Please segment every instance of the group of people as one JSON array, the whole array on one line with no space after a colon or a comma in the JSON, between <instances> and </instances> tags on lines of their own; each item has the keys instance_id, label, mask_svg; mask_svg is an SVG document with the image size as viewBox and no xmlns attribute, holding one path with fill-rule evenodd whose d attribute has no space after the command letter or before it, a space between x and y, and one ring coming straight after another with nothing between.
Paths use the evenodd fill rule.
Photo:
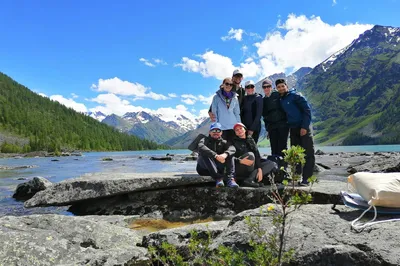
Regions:
<instances>
[{"instance_id":1,"label":"group of people","mask_svg":"<svg viewBox=\"0 0 400 266\"><path fill-rule=\"evenodd\" d=\"M256 187L264 184L269 174L277 169L277 165L272 161L261 158L257 145L261 130L261 119L263 119L270 144L272 157L283 157L282 150L287 149L287 142L290 134L290 145L299 145L305 149L306 161L304 167L299 167L298 171L303 174L299 185L308 185L308 178L312 176L315 162L311 120L311 108L304 96L294 89L290 90L284 78L275 80L275 90L271 80L267 78L261 83L265 96L256 92L255 83L251 80L246 82L244 89L241 85L244 76L240 70L234 70L232 77L225 78L213 98L209 113L210 118L213 122L210 127L209 134L196 141L198 154L197 172L201 175L209 175L215 179L217 188L223 186L236 187L240 185Z\"/></svg>"}]
</instances>

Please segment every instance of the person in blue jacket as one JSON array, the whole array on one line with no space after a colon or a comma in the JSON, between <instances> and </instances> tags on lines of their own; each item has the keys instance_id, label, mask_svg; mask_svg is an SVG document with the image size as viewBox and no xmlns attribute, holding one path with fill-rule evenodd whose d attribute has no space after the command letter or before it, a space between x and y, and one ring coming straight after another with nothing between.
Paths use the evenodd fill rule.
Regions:
<instances>
[{"instance_id":1,"label":"person in blue jacket","mask_svg":"<svg viewBox=\"0 0 400 266\"><path fill-rule=\"evenodd\" d=\"M283 109L287 115L287 122L290 129L290 141L292 146L298 145L304 148L306 156L305 155L306 162L302 170L302 180L298 185L308 185L308 178L312 176L315 164L314 147L311 122L311 108L304 96L295 90L289 90L285 80L283 79L277 79L275 82L276 88L281 96L280 102Z\"/></svg>"},{"instance_id":2,"label":"person in blue jacket","mask_svg":"<svg viewBox=\"0 0 400 266\"><path fill-rule=\"evenodd\" d=\"M259 94L255 92L255 83L251 80L245 83L246 96L244 97L243 104L241 112L241 118L242 122L246 127L248 136L251 136L254 140L256 144L258 141L261 129L261 118L263 110L263 97Z\"/></svg>"},{"instance_id":3,"label":"person in blue jacket","mask_svg":"<svg viewBox=\"0 0 400 266\"><path fill-rule=\"evenodd\" d=\"M227 76L223 81L219 89L214 96L212 102L211 106L212 112L215 116L216 122L220 123L222 132L222 138L230 142L234 136L233 126L237 123L241 123L240 114L240 107L238 99L236 92L232 91L233 83L231 78Z\"/></svg>"}]
</instances>

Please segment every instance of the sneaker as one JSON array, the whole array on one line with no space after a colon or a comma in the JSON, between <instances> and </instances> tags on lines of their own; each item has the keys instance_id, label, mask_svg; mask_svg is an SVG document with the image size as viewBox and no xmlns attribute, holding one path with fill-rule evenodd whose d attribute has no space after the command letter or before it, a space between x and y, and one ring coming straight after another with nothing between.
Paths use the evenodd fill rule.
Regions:
<instances>
[{"instance_id":1,"label":"sneaker","mask_svg":"<svg viewBox=\"0 0 400 266\"><path fill-rule=\"evenodd\" d=\"M259 184L253 181L245 181L247 180L243 181L243 184L241 184L242 186L247 187L252 187L254 188L259 187Z\"/></svg>"},{"instance_id":2,"label":"sneaker","mask_svg":"<svg viewBox=\"0 0 400 266\"><path fill-rule=\"evenodd\" d=\"M307 183L303 182L299 182L298 185L299 186L305 187L309 186L309 185L308 181Z\"/></svg>"},{"instance_id":3,"label":"sneaker","mask_svg":"<svg viewBox=\"0 0 400 266\"><path fill-rule=\"evenodd\" d=\"M235 179L231 178L233 179L229 179L227 183L227 186L233 188L237 188L240 186L236 183Z\"/></svg>"},{"instance_id":4,"label":"sneaker","mask_svg":"<svg viewBox=\"0 0 400 266\"><path fill-rule=\"evenodd\" d=\"M222 179L216 181L216 186L217 188L224 187L224 183Z\"/></svg>"}]
</instances>

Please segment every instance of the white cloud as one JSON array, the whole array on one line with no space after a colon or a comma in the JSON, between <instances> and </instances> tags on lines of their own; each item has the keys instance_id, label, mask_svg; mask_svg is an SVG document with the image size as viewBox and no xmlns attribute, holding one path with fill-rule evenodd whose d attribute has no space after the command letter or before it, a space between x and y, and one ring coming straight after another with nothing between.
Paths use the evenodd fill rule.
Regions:
<instances>
[{"instance_id":1,"label":"white cloud","mask_svg":"<svg viewBox=\"0 0 400 266\"><path fill-rule=\"evenodd\" d=\"M37 94L43 97L49 98L48 97L46 94L38 92Z\"/></svg>"},{"instance_id":2,"label":"white cloud","mask_svg":"<svg viewBox=\"0 0 400 266\"><path fill-rule=\"evenodd\" d=\"M91 88L99 92L105 92L118 95L130 96L134 96L134 100L149 98L156 100L165 100L170 98L166 96L161 94L153 93L150 88L145 86L139 83L132 83L128 81L123 81L116 77L111 79L99 79L97 84L92 84Z\"/></svg>"},{"instance_id":3,"label":"white cloud","mask_svg":"<svg viewBox=\"0 0 400 266\"><path fill-rule=\"evenodd\" d=\"M208 113L209 109L203 109L199 111L199 117L209 117Z\"/></svg>"},{"instance_id":4,"label":"white cloud","mask_svg":"<svg viewBox=\"0 0 400 266\"><path fill-rule=\"evenodd\" d=\"M335 6L337 3L337 1L335 0L333 0L332 5L333 6Z\"/></svg>"},{"instance_id":5,"label":"white cloud","mask_svg":"<svg viewBox=\"0 0 400 266\"><path fill-rule=\"evenodd\" d=\"M235 39L238 41L242 41L242 36L244 32L244 30L242 29L235 29L231 28L229 31L227 36L224 36L220 38L224 41Z\"/></svg>"},{"instance_id":6,"label":"white cloud","mask_svg":"<svg viewBox=\"0 0 400 266\"><path fill-rule=\"evenodd\" d=\"M91 99L91 101L95 102L102 105L90 109L90 111L100 111L107 115L114 114L120 115L120 116L125 114L127 112L136 112L144 110L145 111L149 112L152 110L144 108L143 108L139 106L135 106L131 105L129 101L127 100L122 99L116 95L112 93L107 93L109 94L100 94L95 98Z\"/></svg>"},{"instance_id":7,"label":"white cloud","mask_svg":"<svg viewBox=\"0 0 400 266\"><path fill-rule=\"evenodd\" d=\"M211 95L207 97L206 97L202 95L198 95L198 100L204 104L206 105L210 105L214 96L214 94Z\"/></svg>"},{"instance_id":8,"label":"white cloud","mask_svg":"<svg viewBox=\"0 0 400 266\"><path fill-rule=\"evenodd\" d=\"M164 60L157 58L153 58L153 60L156 64L163 65L168 65Z\"/></svg>"},{"instance_id":9,"label":"white cloud","mask_svg":"<svg viewBox=\"0 0 400 266\"><path fill-rule=\"evenodd\" d=\"M245 63L241 63L240 68L242 70L243 74L243 76L247 78L248 77L255 77L259 74L260 70L261 70L259 65L253 61L251 61L247 60Z\"/></svg>"},{"instance_id":10,"label":"white cloud","mask_svg":"<svg viewBox=\"0 0 400 266\"><path fill-rule=\"evenodd\" d=\"M69 99L65 98L61 95L53 95L49 97L51 100L56 101L66 106L67 107L71 108L78 112L87 112L87 109L85 105L84 104L75 102L73 99Z\"/></svg>"},{"instance_id":11,"label":"white cloud","mask_svg":"<svg viewBox=\"0 0 400 266\"><path fill-rule=\"evenodd\" d=\"M72 98L75 99L79 97L77 94L73 93L71 93Z\"/></svg>"},{"instance_id":12,"label":"white cloud","mask_svg":"<svg viewBox=\"0 0 400 266\"><path fill-rule=\"evenodd\" d=\"M212 51L208 51L203 54L198 56L204 61L198 61L191 59L187 57L183 57L181 63L175 65L181 67L185 71L199 73L204 77L214 77L221 80L232 75L232 73L235 68L233 65L232 60L228 57L217 54Z\"/></svg>"},{"instance_id":13,"label":"white cloud","mask_svg":"<svg viewBox=\"0 0 400 266\"><path fill-rule=\"evenodd\" d=\"M148 59L144 58L140 58L139 61L144 63L147 66L152 67L156 67L156 65L168 65L164 60L157 58L153 58L152 61L154 62L152 62Z\"/></svg>"},{"instance_id":14,"label":"white cloud","mask_svg":"<svg viewBox=\"0 0 400 266\"><path fill-rule=\"evenodd\" d=\"M244 45L241 47L241 51L242 49L243 53L246 53L248 50L249 49L248 46Z\"/></svg>"},{"instance_id":15,"label":"white cloud","mask_svg":"<svg viewBox=\"0 0 400 266\"><path fill-rule=\"evenodd\" d=\"M139 61L142 62L147 66L151 67L155 67L156 66L149 61L149 60L144 58L140 58Z\"/></svg>"},{"instance_id":16,"label":"white cloud","mask_svg":"<svg viewBox=\"0 0 400 266\"><path fill-rule=\"evenodd\" d=\"M197 101L189 98L184 98L180 100L182 101L182 102L188 105L194 105L196 102Z\"/></svg>"},{"instance_id":17,"label":"white cloud","mask_svg":"<svg viewBox=\"0 0 400 266\"><path fill-rule=\"evenodd\" d=\"M168 97L172 98L176 98L178 96L174 93L168 93Z\"/></svg>"},{"instance_id":18,"label":"white cloud","mask_svg":"<svg viewBox=\"0 0 400 266\"><path fill-rule=\"evenodd\" d=\"M255 44L262 68L263 75L275 74L277 70L284 71L290 69L297 69L305 66L314 67L335 52L349 44L362 33L373 26L369 24L348 24L344 25L340 24L330 25L322 21L320 17L312 16L308 19L305 15L297 16L291 13L284 23L278 22L278 26L279 30L267 34L264 40Z\"/></svg>"}]
</instances>

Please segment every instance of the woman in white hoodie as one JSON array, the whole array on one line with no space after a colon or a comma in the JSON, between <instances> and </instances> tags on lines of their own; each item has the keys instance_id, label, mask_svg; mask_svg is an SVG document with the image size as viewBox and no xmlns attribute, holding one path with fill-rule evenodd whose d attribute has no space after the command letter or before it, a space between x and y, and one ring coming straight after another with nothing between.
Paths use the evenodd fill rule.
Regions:
<instances>
[{"instance_id":1,"label":"woman in white hoodie","mask_svg":"<svg viewBox=\"0 0 400 266\"><path fill-rule=\"evenodd\" d=\"M228 77L224 79L222 84L216 94L213 98L211 109L216 118L216 122L221 123L221 129L223 133L222 138L226 140L231 141L235 134L233 128L234 125L241 122L240 115L240 108L238 98L236 93L232 91L233 82L231 78Z\"/></svg>"}]
</instances>

